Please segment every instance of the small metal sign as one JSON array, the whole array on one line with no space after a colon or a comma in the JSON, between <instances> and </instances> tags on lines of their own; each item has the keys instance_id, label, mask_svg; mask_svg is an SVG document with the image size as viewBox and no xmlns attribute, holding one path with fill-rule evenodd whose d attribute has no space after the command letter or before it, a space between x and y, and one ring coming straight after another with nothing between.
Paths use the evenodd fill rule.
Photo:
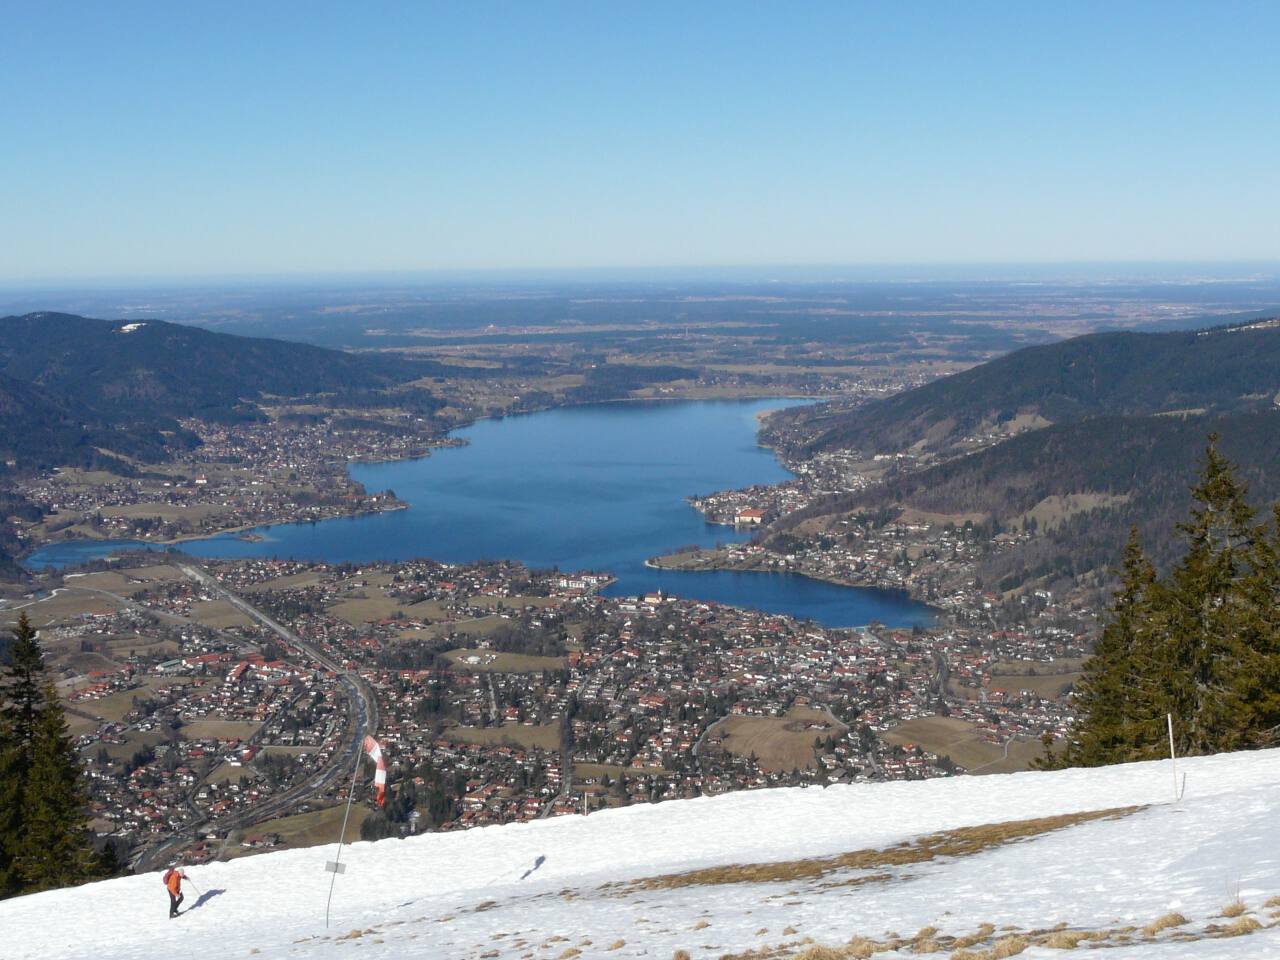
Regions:
<instances>
[{"instance_id":1,"label":"small metal sign","mask_svg":"<svg viewBox=\"0 0 1280 960\"><path fill-rule=\"evenodd\" d=\"M346 873L346 864L334 861L328 861L325 866L326 872L338 874Z\"/></svg>"}]
</instances>

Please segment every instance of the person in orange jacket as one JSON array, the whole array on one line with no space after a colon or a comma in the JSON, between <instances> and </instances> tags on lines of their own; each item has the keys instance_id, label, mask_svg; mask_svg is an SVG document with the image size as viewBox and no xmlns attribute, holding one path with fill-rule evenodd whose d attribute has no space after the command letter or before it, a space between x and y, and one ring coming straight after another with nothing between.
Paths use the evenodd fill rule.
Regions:
<instances>
[{"instance_id":1,"label":"person in orange jacket","mask_svg":"<svg viewBox=\"0 0 1280 960\"><path fill-rule=\"evenodd\" d=\"M168 891L170 899L170 919L179 915L179 907L185 897L181 891L181 881L188 878L186 874L174 865L163 876L163 881Z\"/></svg>"}]
</instances>

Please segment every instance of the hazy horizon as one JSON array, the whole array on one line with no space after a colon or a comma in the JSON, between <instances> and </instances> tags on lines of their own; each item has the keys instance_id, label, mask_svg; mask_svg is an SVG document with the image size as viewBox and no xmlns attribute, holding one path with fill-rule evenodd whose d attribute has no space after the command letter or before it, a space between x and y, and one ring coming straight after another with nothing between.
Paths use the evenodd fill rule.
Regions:
<instances>
[{"instance_id":1,"label":"hazy horizon","mask_svg":"<svg viewBox=\"0 0 1280 960\"><path fill-rule=\"evenodd\" d=\"M329 3L231 4L212 9L145 3L114 7L26 5L8 11L0 121L14 146L0 157L7 227L0 237L0 279L6 286L190 278L594 270L778 269L776 263L814 270L834 265L1280 261L1280 172L1273 160L1280 150L1280 70L1271 47L1280 30L1280 6L1241 3L1082 3L1064 7L991 2L966 6L820 2L797 8L732 4L393 4L370 9Z\"/></svg>"}]
</instances>

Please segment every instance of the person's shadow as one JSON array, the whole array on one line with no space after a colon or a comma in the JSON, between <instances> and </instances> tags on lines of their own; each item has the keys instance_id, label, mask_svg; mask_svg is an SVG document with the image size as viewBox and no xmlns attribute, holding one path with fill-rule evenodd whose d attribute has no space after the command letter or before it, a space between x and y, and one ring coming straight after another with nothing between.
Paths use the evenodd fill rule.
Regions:
<instances>
[{"instance_id":1,"label":"person's shadow","mask_svg":"<svg viewBox=\"0 0 1280 960\"><path fill-rule=\"evenodd\" d=\"M189 912L199 908L213 898L226 892L226 889L210 889L201 893L196 902L184 912Z\"/></svg>"}]
</instances>

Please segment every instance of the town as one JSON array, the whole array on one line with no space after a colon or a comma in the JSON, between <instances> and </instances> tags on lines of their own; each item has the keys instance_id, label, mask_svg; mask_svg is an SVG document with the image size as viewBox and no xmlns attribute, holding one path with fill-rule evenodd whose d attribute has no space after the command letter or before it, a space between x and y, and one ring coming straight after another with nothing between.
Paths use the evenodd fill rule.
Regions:
<instances>
[{"instance_id":1,"label":"town","mask_svg":"<svg viewBox=\"0 0 1280 960\"><path fill-rule=\"evenodd\" d=\"M389 758L391 791L385 809L374 806L359 777L354 830L366 838L592 812L606 807L770 786L806 786L1020 769L1071 725L1068 691L1089 638L1054 619L1052 604L1018 629L963 622L940 611L937 622L912 629L828 629L782 616L661 596L603 597L606 574L531 571L511 562L455 566L428 561L352 566L261 559L204 563L208 583L170 555L132 554L65 576L59 589L22 607L38 626L68 706L69 723L92 777L94 827L127 859L145 865L176 852L190 862L335 839L351 778L343 749L352 732L353 703L336 678L348 671L376 698L377 736ZM305 647L289 643L229 598L287 628Z\"/></svg>"}]
</instances>

